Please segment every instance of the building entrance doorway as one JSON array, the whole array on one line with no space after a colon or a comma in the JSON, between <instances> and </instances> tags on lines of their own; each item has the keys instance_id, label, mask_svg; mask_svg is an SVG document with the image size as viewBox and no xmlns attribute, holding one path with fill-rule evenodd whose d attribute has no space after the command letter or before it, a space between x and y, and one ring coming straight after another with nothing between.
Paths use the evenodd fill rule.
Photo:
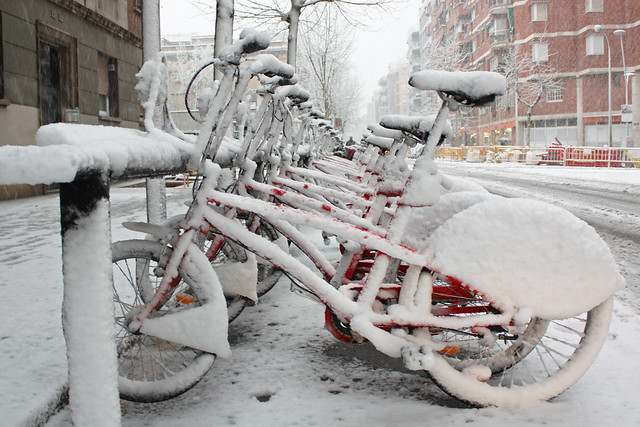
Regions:
<instances>
[{"instance_id":1,"label":"building entrance doorway","mask_svg":"<svg viewBox=\"0 0 640 427\"><path fill-rule=\"evenodd\" d=\"M62 75L61 68L61 53L59 47L46 42L40 41L39 46L39 53L40 105L41 125L58 122L62 121L62 102L61 79Z\"/></svg>"}]
</instances>

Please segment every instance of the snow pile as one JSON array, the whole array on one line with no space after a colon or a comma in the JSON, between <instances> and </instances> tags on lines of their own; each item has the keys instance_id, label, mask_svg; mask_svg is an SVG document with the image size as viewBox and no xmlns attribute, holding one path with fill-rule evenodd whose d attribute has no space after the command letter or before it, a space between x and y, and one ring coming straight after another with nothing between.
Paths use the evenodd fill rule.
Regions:
<instances>
[{"instance_id":1,"label":"snow pile","mask_svg":"<svg viewBox=\"0 0 640 427\"><path fill-rule=\"evenodd\" d=\"M36 135L36 146L5 146L0 148L0 184L49 184L57 182L71 182L79 170L94 169L109 171L115 176L122 174L125 170L135 168L151 171L165 171L181 167L193 151L193 145L159 130L148 133L132 129L104 126L58 123L40 127Z\"/></svg>"},{"instance_id":2,"label":"snow pile","mask_svg":"<svg viewBox=\"0 0 640 427\"><path fill-rule=\"evenodd\" d=\"M81 168L102 167L108 163L111 172L117 175L130 168L137 168L160 171L179 167L184 164L193 151L194 146L180 139L158 130L147 133L133 129L103 126L57 123L41 127L36 134L36 143L40 146L50 146L55 145L63 147L70 153L82 153L86 162L77 166ZM53 161L60 160L62 164L67 163L62 159L49 159ZM82 154L70 154L75 157ZM97 159L91 162L91 158Z\"/></svg>"}]
</instances>

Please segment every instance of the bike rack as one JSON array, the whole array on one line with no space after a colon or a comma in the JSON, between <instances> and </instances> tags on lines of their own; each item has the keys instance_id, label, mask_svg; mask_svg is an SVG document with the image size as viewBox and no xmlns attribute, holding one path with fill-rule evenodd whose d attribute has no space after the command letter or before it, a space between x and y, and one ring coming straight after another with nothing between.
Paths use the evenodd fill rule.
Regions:
<instances>
[{"instance_id":1,"label":"bike rack","mask_svg":"<svg viewBox=\"0 0 640 427\"><path fill-rule=\"evenodd\" d=\"M191 153L188 144L163 132L144 133L136 130L83 125L56 124L41 127L36 138L38 144L48 146L0 146L0 184L47 184L60 183L60 213L64 294L62 308L62 324L66 342L69 373L69 396L73 425L120 425L121 413L117 380L117 357L114 332L112 282L111 231L109 196L109 185L111 181L168 175L185 172ZM125 145L121 140L105 141L115 129L128 139ZM154 149L145 154L144 145L153 145ZM85 249L84 242L91 242L91 250ZM52 169L51 164L66 166Z\"/></svg>"}]
</instances>

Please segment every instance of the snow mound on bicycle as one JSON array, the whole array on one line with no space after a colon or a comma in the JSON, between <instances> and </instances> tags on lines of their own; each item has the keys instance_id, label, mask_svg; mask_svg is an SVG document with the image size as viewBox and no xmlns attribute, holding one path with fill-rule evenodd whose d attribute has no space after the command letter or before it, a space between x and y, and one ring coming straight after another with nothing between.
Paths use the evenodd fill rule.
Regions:
<instances>
[{"instance_id":1,"label":"snow mound on bicycle","mask_svg":"<svg viewBox=\"0 0 640 427\"><path fill-rule=\"evenodd\" d=\"M565 210L539 201L490 197L483 201L473 203L472 196L466 195L469 207L451 216L442 223L426 224L433 230L426 243L427 265L442 274L455 277L493 302L500 309L529 308L532 315L547 319L559 319L574 316L590 310L625 285L625 280L621 275L609 249L592 227ZM447 196L442 201L447 202Z\"/></svg>"}]
</instances>

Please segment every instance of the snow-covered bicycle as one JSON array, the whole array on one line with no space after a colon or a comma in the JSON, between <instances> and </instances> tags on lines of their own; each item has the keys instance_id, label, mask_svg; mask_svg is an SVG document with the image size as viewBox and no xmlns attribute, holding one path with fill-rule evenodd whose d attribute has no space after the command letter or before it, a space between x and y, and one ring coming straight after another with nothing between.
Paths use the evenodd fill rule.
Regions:
<instances>
[{"instance_id":1,"label":"snow-covered bicycle","mask_svg":"<svg viewBox=\"0 0 640 427\"><path fill-rule=\"evenodd\" d=\"M564 210L537 202L494 197L483 193L443 191L443 178L432 158L450 109L460 105L484 105L504 92L504 79L497 74L480 72L468 73L421 72L413 76L410 84L423 90L437 90L444 104L429 126L422 120L391 120L382 123L408 134L422 135L425 146L412 171L403 179L380 180L373 196L388 198L380 207L387 210L389 197L394 199L385 221L369 210L362 216L336 205L320 203L320 209L302 209L289 206L297 203L312 206L319 200L269 183L254 181L255 163L245 161L238 183L248 191L226 192L218 189L225 172L208 158L217 151L205 151L201 170L204 176L178 235L140 256L156 264L133 276L140 305L127 312L122 321L132 336L191 349L187 367L155 382L153 374L135 381L120 381L122 394L149 400L167 398L194 384L213 362L213 355L230 356L227 334L228 315L223 287L202 250L201 237L214 233L285 271L299 292L324 304L333 334L349 342L370 341L379 351L392 357L401 357L408 369L425 370L446 392L476 405L501 405L550 399L574 384L592 363L605 340L610 319L613 293L625 284L607 247L593 229ZM326 264L320 277L275 242L262 238L238 220L237 212L246 211L276 227L299 246L310 244L294 227L301 224L338 236L347 249L337 268ZM310 246L308 255L318 263Z\"/></svg>"}]
</instances>

